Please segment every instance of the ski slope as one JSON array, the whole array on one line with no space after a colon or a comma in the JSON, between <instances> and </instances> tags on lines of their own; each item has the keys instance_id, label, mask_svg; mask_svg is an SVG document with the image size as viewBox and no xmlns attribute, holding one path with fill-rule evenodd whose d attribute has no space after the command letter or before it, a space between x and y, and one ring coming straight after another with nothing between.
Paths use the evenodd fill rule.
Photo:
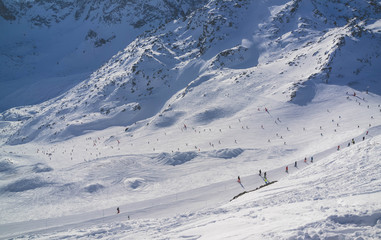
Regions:
<instances>
[{"instance_id":1,"label":"ski slope","mask_svg":"<svg viewBox=\"0 0 381 240\"><path fill-rule=\"evenodd\" d=\"M174 239L188 238L193 239L243 239L248 237L253 239L274 238L280 239L293 238L322 238L335 237L377 239L380 233L380 177L378 157L380 153L380 127L371 131L378 136L331 154L319 160L327 153L317 154L314 163L305 164L300 160L298 169L290 168L289 174L284 173L283 168L270 170L267 175L280 180L277 183L245 195L229 203L230 195L243 190L234 180L222 182L205 187L175 194L164 197L121 206L122 213L116 216L114 207L84 214L2 225L1 230L3 236L18 232L19 238L58 239L74 238L163 239L167 238ZM248 189L263 183L261 178L256 174L242 177L242 184ZM33 233L21 234L29 231Z\"/></svg>"},{"instance_id":2,"label":"ski slope","mask_svg":"<svg viewBox=\"0 0 381 240\"><path fill-rule=\"evenodd\" d=\"M171 21L128 41L127 45L89 76L87 71L72 76L78 84L70 89L56 85L52 98L40 104L12 108L0 114L0 239L276 239L379 239L381 235L381 167L379 162L381 151L381 87L379 81L381 57L379 4L362 1L317 1L313 0L291 1L211 1L182 20ZM274 183L266 186L258 171L267 174L267 180ZM29 101L29 96L20 95L18 101ZM67 54L63 48L55 54ZM39 69L50 68L42 64ZM88 62L93 67L99 63Z\"/></svg>"},{"instance_id":3,"label":"ski slope","mask_svg":"<svg viewBox=\"0 0 381 240\"><path fill-rule=\"evenodd\" d=\"M1 229L2 237L68 238L122 238L128 235L134 239L179 238L186 236L196 239L247 238L280 238L304 236L354 236L375 237L378 233L380 205L379 200L380 190L379 162L380 119L379 97L359 92L356 97L340 93L335 100L336 105L329 109L322 103L308 107L291 106L284 111L268 109L269 113L262 110L259 114L271 119L269 112L282 121L282 128L277 128L281 123L256 122L257 127L241 128L244 117L225 122L224 131L231 131L222 138L221 149L205 144L213 138L215 145L222 133L215 129L184 127L180 125L160 134L159 142L166 142L165 149L157 153L152 148L158 134L148 128L132 140L130 135L109 137L115 128L93 133L64 142L44 146L27 144L21 149L17 146L2 146L3 150L13 162L7 165L2 162L3 168L9 168L1 181L6 182L6 175L11 180L11 171L25 172L16 184L8 184L3 194L13 201L2 201L2 218ZM200 150L173 152L187 135L196 135ZM254 189L264 184L263 179L257 175L259 170L266 171L268 180L278 182L230 201L237 194ZM87 160L86 146L93 155L99 151L100 156ZM271 220L271 227L256 227L249 231L250 226L260 226ZM185 135L176 141L169 140L177 134ZM131 143L142 146L133 153ZM270 143L263 138L263 131L271 137ZM354 230L343 233L350 223ZM355 101L364 98L369 106ZM287 117L290 111L301 118ZM325 96L324 91L333 91L323 86L321 96ZM284 210L287 217L276 219ZM238 174L242 181L242 186L236 182ZM122 214L116 215L116 207L120 207ZM356 145L347 145L353 137ZM294 161L298 161L298 169L294 168ZM285 173L285 166L289 166L289 174ZM308 114L312 109L319 114ZM319 226L322 230L318 231L312 226ZM215 229L227 229L212 233ZM312 155L315 163L309 162ZM357 114L352 116L355 107ZM309 160L304 163L304 156ZM338 144L342 148L337 151ZM258 145L255 149L253 143Z\"/></svg>"}]
</instances>

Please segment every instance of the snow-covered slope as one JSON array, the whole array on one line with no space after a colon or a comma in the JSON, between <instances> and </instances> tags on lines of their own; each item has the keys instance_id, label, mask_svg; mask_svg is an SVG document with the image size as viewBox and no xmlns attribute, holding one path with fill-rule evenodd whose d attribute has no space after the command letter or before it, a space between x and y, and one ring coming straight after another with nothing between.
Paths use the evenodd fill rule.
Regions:
<instances>
[{"instance_id":1,"label":"snow-covered slope","mask_svg":"<svg viewBox=\"0 0 381 240\"><path fill-rule=\"evenodd\" d=\"M376 238L379 233L381 205L378 200L381 196L378 156L380 152L381 99L380 70L381 36L380 3L373 1L316 1L312 0L278 1L219 1L211 0L183 18L172 21L139 35L113 56L102 66L69 90L50 100L37 105L16 107L1 113L0 204L2 214L0 229L2 236L16 236L42 238L121 238L128 236L134 239L224 239L243 239ZM268 180L277 182L229 202L236 194L262 186L265 181L257 175L259 169L267 173ZM242 186L234 180L241 175ZM122 214L116 215L116 207L120 207ZM289 166L289 175L285 173L285 166Z\"/></svg>"},{"instance_id":2,"label":"snow-covered slope","mask_svg":"<svg viewBox=\"0 0 381 240\"><path fill-rule=\"evenodd\" d=\"M0 112L12 107L40 103L60 95L87 78L94 71L106 62L115 54L134 40L139 34L173 20L184 17L202 5L205 1L191 1L187 0L175 1L80 1L74 0L52 1L21 1L5 0L0 2L0 28L3 33L0 37L0 71L1 75L0 82Z\"/></svg>"},{"instance_id":3,"label":"snow-covered slope","mask_svg":"<svg viewBox=\"0 0 381 240\"><path fill-rule=\"evenodd\" d=\"M300 161L298 169L291 166L288 174L282 171L269 171L269 179L277 179L279 182L249 193L229 202L229 195L241 188L237 183L222 182L207 188L181 193L164 198L145 202L140 204L121 206L121 214L117 215L114 208L68 218L49 219L27 223L19 223L0 227L7 232L10 227L25 231L31 226L35 229L48 229L29 234L21 234L18 239L36 238L41 239L93 238L100 239L379 239L381 222L380 186L381 182L379 157L381 153L380 136L343 149L313 163ZM263 182L259 175L242 177L242 186L249 190L253 184ZM194 205L202 206L201 210L194 211ZM220 200L224 204L216 204L216 194ZM82 223L64 226L77 221ZM374 133L381 133L379 127Z\"/></svg>"}]
</instances>

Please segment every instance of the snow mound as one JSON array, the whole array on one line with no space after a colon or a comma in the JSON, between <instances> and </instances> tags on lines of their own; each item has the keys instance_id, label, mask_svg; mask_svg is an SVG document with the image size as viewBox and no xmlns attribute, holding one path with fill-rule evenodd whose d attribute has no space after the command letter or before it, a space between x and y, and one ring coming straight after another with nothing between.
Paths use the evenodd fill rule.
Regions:
<instances>
[{"instance_id":1,"label":"snow mound","mask_svg":"<svg viewBox=\"0 0 381 240\"><path fill-rule=\"evenodd\" d=\"M329 220L342 225L349 225L366 226L370 226L374 227L376 225L381 223L381 213L375 213L371 215L358 216L353 214L349 214L342 216L338 216L336 215L329 217Z\"/></svg>"},{"instance_id":2,"label":"snow mound","mask_svg":"<svg viewBox=\"0 0 381 240\"><path fill-rule=\"evenodd\" d=\"M0 172L2 173L6 172L10 172L14 170L14 168L12 164L9 160L4 160L0 161Z\"/></svg>"},{"instance_id":3,"label":"snow mound","mask_svg":"<svg viewBox=\"0 0 381 240\"><path fill-rule=\"evenodd\" d=\"M48 172L52 171L54 169L46 165L41 163L37 163L33 168L33 172L37 173Z\"/></svg>"},{"instance_id":4,"label":"snow mound","mask_svg":"<svg viewBox=\"0 0 381 240\"><path fill-rule=\"evenodd\" d=\"M198 156L196 152L176 152L171 154L169 153L162 153L160 154L156 157L159 161L160 162L166 165L170 165L174 166L183 164L192 160Z\"/></svg>"},{"instance_id":5,"label":"snow mound","mask_svg":"<svg viewBox=\"0 0 381 240\"><path fill-rule=\"evenodd\" d=\"M161 115L158 116L160 117L155 120L155 126L159 128L165 127L169 127L177 123L178 119L184 115L186 113L178 111L176 112L167 112L165 116Z\"/></svg>"},{"instance_id":6,"label":"snow mound","mask_svg":"<svg viewBox=\"0 0 381 240\"><path fill-rule=\"evenodd\" d=\"M6 186L4 190L8 192L22 192L34 189L45 187L52 184L52 183L44 181L43 179L37 177L35 178L27 178L15 181L15 182L10 184Z\"/></svg>"},{"instance_id":7,"label":"snow mound","mask_svg":"<svg viewBox=\"0 0 381 240\"><path fill-rule=\"evenodd\" d=\"M85 191L89 193L93 193L97 192L102 189L104 188L104 186L100 184L92 184L84 188Z\"/></svg>"},{"instance_id":8,"label":"snow mound","mask_svg":"<svg viewBox=\"0 0 381 240\"><path fill-rule=\"evenodd\" d=\"M229 159L234 158L238 156L244 152L244 150L240 148L237 148L233 149L221 149L213 151L207 155L210 157L214 157L218 158Z\"/></svg>"},{"instance_id":9,"label":"snow mound","mask_svg":"<svg viewBox=\"0 0 381 240\"><path fill-rule=\"evenodd\" d=\"M380 228L381 222L381 213L376 213L368 215L362 215L348 214L340 216L338 215L334 215L330 216L326 219L321 221L309 224L305 227L301 228L300 229L297 234L298 236L291 237L288 239L379 239L377 231L374 231L375 228ZM323 229L329 227L330 231L323 230ZM366 236L368 238L363 238L362 236Z\"/></svg>"},{"instance_id":10,"label":"snow mound","mask_svg":"<svg viewBox=\"0 0 381 240\"><path fill-rule=\"evenodd\" d=\"M218 108L208 109L195 115L194 118L195 123L200 124L208 124L216 120L227 117L233 115L234 112L224 108L216 107Z\"/></svg>"},{"instance_id":11,"label":"snow mound","mask_svg":"<svg viewBox=\"0 0 381 240\"><path fill-rule=\"evenodd\" d=\"M137 189L145 185L145 180L141 178L128 178L123 181L125 186L127 186L129 188L133 189Z\"/></svg>"}]
</instances>

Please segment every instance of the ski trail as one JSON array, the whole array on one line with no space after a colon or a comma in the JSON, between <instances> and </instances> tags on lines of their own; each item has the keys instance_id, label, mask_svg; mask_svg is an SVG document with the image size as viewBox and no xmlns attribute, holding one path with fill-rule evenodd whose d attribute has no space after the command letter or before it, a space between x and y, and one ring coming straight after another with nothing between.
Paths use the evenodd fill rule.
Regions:
<instances>
[{"instance_id":1,"label":"ski trail","mask_svg":"<svg viewBox=\"0 0 381 240\"><path fill-rule=\"evenodd\" d=\"M54 218L12 223L0 225L0 239L5 239L27 233L40 233L63 230L67 229L75 225L89 226L106 222L108 223L118 221L127 221L130 216L132 219L157 218L168 217L170 213L176 212L178 214L183 213L185 208L187 212L192 212L222 204L229 202L233 197L242 193L242 188L249 192L263 185L264 178L256 174L245 176L241 176L241 182L245 183L246 189L242 184L238 185L236 180L229 180L212 184L202 187L161 197L128 204L120 205L121 214L116 214L116 207L101 210ZM286 176L315 163L304 163L304 159L299 160L298 168L290 167L288 175L284 170L285 166L265 171L267 174L266 179L270 182L275 182ZM337 151L337 145L324 151L313 154L314 162L318 161ZM368 138L381 134L381 125L369 129ZM354 138L359 140L366 132ZM290 166L295 164L291 161ZM340 145L345 145L348 141Z\"/></svg>"}]
</instances>

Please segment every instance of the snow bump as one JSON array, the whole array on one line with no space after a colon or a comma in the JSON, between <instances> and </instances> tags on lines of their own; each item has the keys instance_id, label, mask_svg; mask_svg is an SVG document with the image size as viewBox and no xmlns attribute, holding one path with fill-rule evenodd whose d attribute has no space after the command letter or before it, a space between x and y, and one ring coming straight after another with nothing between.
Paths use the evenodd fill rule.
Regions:
<instances>
[{"instance_id":1,"label":"snow bump","mask_svg":"<svg viewBox=\"0 0 381 240\"><path fill-rule=\"evenodd\" d=\"M16 181L6 186L4 190L8 192L22 192L34 189L39 188L45 187L52 184L52 183L44 181L43 179L37 177L35 178L27 178L19 180Z\"/></svg>"}]
</instances>

